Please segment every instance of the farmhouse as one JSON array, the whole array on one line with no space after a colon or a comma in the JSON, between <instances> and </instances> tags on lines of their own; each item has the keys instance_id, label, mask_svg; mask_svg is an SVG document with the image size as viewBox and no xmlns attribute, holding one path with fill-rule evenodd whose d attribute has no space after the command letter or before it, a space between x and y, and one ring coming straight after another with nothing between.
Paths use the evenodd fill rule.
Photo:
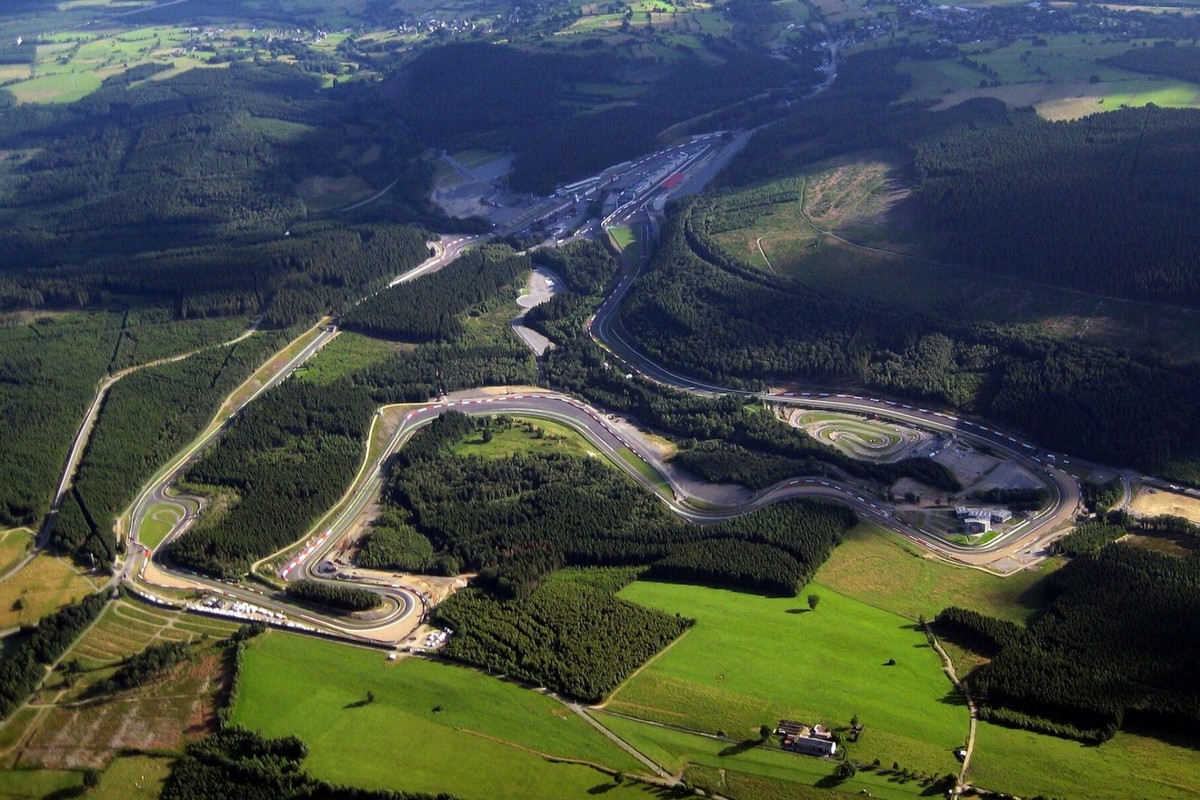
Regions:
<instances>
[{"instance_id":1,"label":"farmhouse","mask_svg":"<svg viewBox=\"0 0 1200 800\"><path fill-rule=\"evenodd\" d=\"M959 520L984 520L992 524L997 524L1006 522L1012 518L1012 512L1006 509L996 508L976 508L964 506L958 506L956 509L956 515Z\"/></svg>"},{"instance_id":2,"label":"farmhouse","mask_svg":"<svg viewBox=\"0 0 1200 800\"><path fill-rule=\"evenodd\" d=\"M781 720L774 733L783 737L780 745L784 750L815 756L824 757L836 754L837 746L829 729L820 725L809 726L802 723L788 720Z\"/></svg>"}]
</instances>

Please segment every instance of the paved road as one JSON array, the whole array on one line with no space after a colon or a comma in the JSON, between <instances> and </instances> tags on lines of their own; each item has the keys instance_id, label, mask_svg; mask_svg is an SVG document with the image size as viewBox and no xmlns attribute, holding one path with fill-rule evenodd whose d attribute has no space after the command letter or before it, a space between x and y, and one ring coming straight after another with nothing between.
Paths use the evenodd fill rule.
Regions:
<instances>
[{"instance_id":1,"label":"paved road","mask_svg":"<svg viewBox=\"0 0 1200 800\"><path fill-rule=\"evenodd\" d=\"M848 411L885 417L929 430L950 432L977 445L984 444L1041 477L1051 491L1051 504L1027 523L983 546L963 547L944 540L928 532L915 529L905 530L894 517L887 520L884 525L956 561L978 566L990 565L1012 558L1018 564L1031 564L1046 556L1045 545L1077 512L1081 500L1078 482L1054 463L1057 456L1042 454L1036 446L986 424L939 411L889 399L830 392L772 393L747 391L703 382L663 367L640 352L623 326L618 313L621 302L638 277L646 261L648 247L642 246L640 264L627 265L616 286L587 324L590 334L623 364L624 368L664 385L707 396L735 394L774 403Z\"/></svg>"}]
</instances>

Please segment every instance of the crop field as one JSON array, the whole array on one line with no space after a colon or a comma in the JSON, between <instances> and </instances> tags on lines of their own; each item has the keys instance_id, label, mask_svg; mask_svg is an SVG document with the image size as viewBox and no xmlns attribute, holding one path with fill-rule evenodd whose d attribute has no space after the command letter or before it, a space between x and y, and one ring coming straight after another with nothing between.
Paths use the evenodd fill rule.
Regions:
<instances>
[{"instance_id":1,"label":"crop field","mask_svg":"<svg viewBox=\"0 0 1200 800\"><path fill-rule=\"evenodd\" d=\"M755 746L756 742L736 743L656 726L602 712L594 712L597 719L640 751L668 769L692 775L692 767L699 765L705 774L719 770L714 787L718 792L761 781L772 785L777 797L829 797L828 791L814 788L829 787L836 762L787 752L775 747ZM884 800L905 800L927 794L919 781L902 781L897 777L861 770L855 778L838 784L839 797L852 796L864 791ZM741 800L752 800L762 795L754 790L736 795ZM752 780L739 781L738 774Z\"/></svg>"},{"instance_id":2,"label":"crop field","mask_svg":"<svg viewBox=\"0 0 1200 800\"><path fill-rule=\"evenodd\" d=\"M790 423L804 430L812 437L841 451L854 458L886 462L900 457L907 448L919 440L919 434L914 430L891 424L867 419L858 415L820 412L802 412L792 415Z\"/></svg>"},{"instance_id":3,"label":"crop field","mask_svg":"<svg viewBox=\"0 0 1200 800\"><path fill-rule=\"evenodd\" d=\"M157 63L173 66L170 75L204 64L206 59L183 50L194 35L176 27L131 29L114 35L99 36L80 32L65 32L57 35L55 44L39 46L36 59L26 78L6 87L21 102L68 102L80 99L98 88L103 80L142 63Z\"/></svg>"},{"instance_id":4,"label":"crop field","mask_svg":"<svg viewBox=\"0 0 1200 800\"><path fill-rule=\"evenodd\" d=\"M107 607L98 621L65 656L62 663L75 665L73 674L61 669L50 676L37 698L41 705L28 716L11 720L6 727L6 761L20 767L63 769L102 768L123 750L178 749L186 738L205 733L214 724L218 692L223 685L223 653L215 644L236 629L231 624L188 616L127 601L119 601ZM112 674L121 661L150 645L174 641L192 642L190 659L164 678L135 691L92 698L91 689ZM151 784L113 778L111 796L135 796Z\"/></svg>"},{"instance_id":5,"label":"crop field","mask_svg":"<svg viewBox=\"0 0 1200 800\"><path fill-rule=\"evenodd\" d=\"M980 722L978 726L975 749L968 778L979 786L1028 796L1032 794L1084 798L1091 800L1181 800L1200 796L1200 760L1195 756L1200 740L1182 739L1174 743L1130 733L1121 733L1100 746L1088 746L1078 742Z\"/></svg>"},{"instance_id":6,"label":"crop field","mask_svg":"<svg viewBox=\"0 0 1200 800\"><path fill-rule=\"evenodd\" d=\"M863 523L844 533L842 542L816 573L816 581L845 595L912 620L923 614L928 620L948 605L956 605L1017 622L1024 622L1044 606L1045 600L1039 585L1042 579L1062 564L1057 560L1046 562L1038 570L1028 570L1003 578L978 570L955 566L935 558L902 538L870 524Z\"/></svg>"},{"instance_id":7,"label":"crop field","mask_svg":"<svg viewBox=\"0 0 1200 800\"><path fill-rule=\"evenodd\" d=\"M621 598L698 620L682 638L619 688L605 707L615 712L709 733L724 729L732 739L757 738L759 726L787 718L845 728L856 714L866 727L860 741L848 745L850 757L858 761L897 762L920 771L943 773L954 768L953 749L965 742L968 715L941 670L940 660L910 620L857 601L816 582L808 586L795 598L767 598L734 591L638 581L622 590ZM821 596L818 609L809 612L803 598L809 592Z\"/></svg>"},{"instance_id":8,"label":"crop field","mask_svg":"<svg viewBox=\"0 0 1200 800\"><path fill-rule=\"evenodd\" d=\"M0 584L0 629L36 622L41 617L63 606L76 601L96 590L93 582L68 560L41 554L18 572Z\"/></svg>"},{"instance_id":9,"label":"crop field","mask_svg":"<svg viewBox=\"0 0 1200 800\"><path fill-rule=\"evenodd\" d=\"M232 721L270 736L297 735L309 745L309 755L304 767L320 779L370 788L453 793L467 800L543 797L582 798L593 792L616 798L649 797L646 789L631 785L615 786L611 776L586 765L550 763L540 753L602 764L611 769L638 772L642 766L557 701L546 696L469 669L412 658L389 664L382 653L273 631L255 639L246 652ZM368 690L374 693L374 702L364 702ZM402 753L404 769L395 767Z\"/></svg>"},{"instance_id":10,"label":"crop field","mask_svg":"<svg viewBox=\"0 0 1200 800\"><path fill-rule=\"evenodd\" d=\"M495 431L490 441L486 441L482 432L473 433L451 448L455 453L461 455L473 455L489 458L505 458L520 453L560 453L576 456L597 456L597 452L580 434L565 425L541 419L513 417L513 427Z\"/></svg>"},{"instance_id":11,"label":"crop field","mask_svg":"<svg viewBox=\"0 0 1200 800\"><path fill-rule=\"evenodd\" d=\"M324 386L330 384L348 375L386 359L401 349L395 344L348 331L340 333L324 347L316 356L296 370L295 379Z\"/></svg>"}]
</instances>

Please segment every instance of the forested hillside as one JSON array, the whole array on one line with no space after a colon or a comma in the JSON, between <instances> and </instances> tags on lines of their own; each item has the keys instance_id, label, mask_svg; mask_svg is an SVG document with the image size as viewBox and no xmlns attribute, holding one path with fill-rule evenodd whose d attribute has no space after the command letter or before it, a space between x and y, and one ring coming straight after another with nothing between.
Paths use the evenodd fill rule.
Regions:
<instances>
[{"instance_id":1,"label":"forested hillside","mask_svg":"<svg viewBox=\"0 0 1200 800\"><path fill-rule=\"evenodd\" d=\"M431 542L433 552L443 556L443 566L454 571L479 570L481 583L502 596L528 597L544 576L565 565L651 565L651 572L665 578L739 587L775 594L795 594L855 519L845 507L816 503L785 503L707 528L682 522L669 513L656 498L613 467L598 460L558 454L548 455L520 454L497 460L455 455L449 447L485 423L453 412L444 414L413 438L394 459L384 495L400 513L399 519Z\"/></svg>"},{"instance_id":2,"label":"forested hillside","mask_svg":"<svg viewBox=\"0 0 1200 800\"><path fill-rule=\"evenodd\" d=\"M78 468L69 494L64 498L51 533L50 544L58 550L94 564L110 563L115 553L114 522L119 512L133 500L138 487L212 420L220 401L253 373L263 360L287 341L281 334L261 333L235 345L203 351L181 361L136 371L121 380L108 392Z\"/></svg>"},{"instance_id":3,"label":"forested hillside","mask_svg":"<svg viewBox=\"0 0 1200 800\"><path fill-rule=\"evenodd\" d=\"M514 150L517 159L511 181L514 189L545 192L556 184L590 174L655 148L657 134L673 124L773 89L801 87L812 81L816 54L804 54L801 66L760 53L731 49L722 53L718 65L690 56L648 78L639 70L635 78L628 63L606 50L597 55L533 54L519 49L472 43L446 46L423 52L397 80L393 90L401 112L425 141L442 148L461 148L468 145ZM569 101L566 85L573 81L627 83L634 91L631 100L593 113L579 114Z\"/></svg>"},{"instance_id":4,"label":"forested hillside","mask_svg":"<svg viewBox=\"0 0 1200 800\"><path fill-rule=\"evenodd\" d=\"M1200 247L1200 227L1194 224L1200 205L1200 186L1193 178L1200 170L1200 111L1148 108L1098 113L1074 122L1049 123L1032 113L1015 113L997 124L955 129L920 141L916 147L919 195L946 258L998 272L1112 296L1194 306L1200 304L1200 268L1194 255Z\"/></svg>"},{"instance_id":5,"label":"forested hillside","mask_svg":"<svg viewBox=\"0 0 1200 800\"><path fill-rule=\"evenodd\" d=\"M1128 464L1190 480L1200 479L1200 433L1191 422L1200 394L1200 368L1172 367L1101 347L1059 342L1016 326L970 325L914 314L911 309L873 305L852 296L809 287L747 266L722 251L708 231L719 223L710 200L696 200L681 209L666 226L649 271L640 278L622 308L623 320L640 345L653 358L704 380L754 386L761 381L796 378L821 384L853 383L900 396L915 397L974 412L1019 429L1043 445L1113 463Z\"/></svg>"},{"instance_id":6,"label":"forested hillside","mask_svg":"<svg viewBox=\"0 0 1200 800\"><path fill-rule=\"evenodd\" d=\"M508 326L510 304L501 297L503 287L492 282L481 292L472 282L452 283L467 294L444 296L445 283L424 278L405 286L405 295L415 306L450 303L461 312L445 320L462 333L457 341L427 343L355 369L343 377L321 384L289 380L260 398L237 417L227 433L184 477L225 498L214 503L216 509L171 545L166 555L178 564L217 575L242 575L253 562L299 539L347 488L362 458L365 436L375 409L382 404L423 401L446 391L490 385L535 382L537 373L531 352L516 337ZM501 328L465 324L485 309L503 308Z\"/></svg>"},{"instance_id":7,"label":"forested hillside","mask_svg":"<svg viewBox=\"0 0 1200 800\"><path fill-rule=\"evenodd\" d=\"M1009 625L983 619L971 623L976 630L1002 630L1003 635L991 635L995 658L972 674L970 681L984 705L983 718L1007 724L1099 741L1130 725L1168 732L1191 730L1200 718L1200 697L1194 679L1194 667L1200 657L1200 561L1193 557L1180 558L1125 544L1110 544L1097 552L1084 552L1047 579L1051 607L1022 633L1014 634Z\"/></svg>"},{"instance_id":8,"label":"forested hillside","mask_svg":"<svg viewBox=\"0 0 1200 800\"><path fill-rule=\"evenodd\" d=\"M409 165L419 146L383 111L367 84L321 91L319 80L297 68L237 63L225 69L198 69L164 80L132 83L137 74L115 77L86 99L64 106L20 106L0 116L0 148L17 156L0 163L0 213L6 221L0 242L6 255L0 274L0 307L90 307L117 301L171 306L178 317L266 313L270 324L286 325L306 319L366 294L366 288L395 273L421 249L424 235L392 223L350 228L346 221L313 222L295 187L302 178L323 173L342 174L356 167L337 155L356 144L381 143L381 154L372 169L401 179L390 195L390 216L414 223L438 219L423 197L430 175Z\"/></svg>"}]
</instances>

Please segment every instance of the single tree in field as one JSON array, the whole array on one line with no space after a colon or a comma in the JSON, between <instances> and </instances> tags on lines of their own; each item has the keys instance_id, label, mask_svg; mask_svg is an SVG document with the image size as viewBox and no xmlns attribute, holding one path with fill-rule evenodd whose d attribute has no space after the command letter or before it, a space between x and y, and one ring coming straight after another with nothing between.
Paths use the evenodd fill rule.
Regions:
<instances>
[{"instance_id":1,"label":"single tree in field","mask_svg":"<svg viewBox=\"0 0 1200 800\"><path fill-rule=\"evenodd\" d=\"M366 703L369 704L375 702L375 696L373 690L368 690L366 694Z\"/></svg>"},{"instance_id":2,"label":"single tree in field","mask_svg":"<svg viewBox=\"0 0 1200 800\"><path fill-rule=\"evenodd\" d=\"M857 770L856 766L848 760L839 764L834 771L834 776L837 780L842 781L855 777Z\"/></svg>"},{"instance_id":3,"label":"single tree in field","mask_svg":"<svg viewBox=\"0 0 1200 800\"><path fill-rule=\"evenodd\" d=\"M764 724L760 726L760 740L765 741L769 739L772 732L772 728L768 724Z\"/></svg>"},{"instance_id":4,"label":"single tree in field","mask_svg":"<svg viewBox=\"0 0 1200 800\"><path fill-rule=\"evenodd\" d=\"M816 594L809 594L807 597L807 604L810 610L815 611L820 601L820 596Z\"/></svg>"}]
</instances>

